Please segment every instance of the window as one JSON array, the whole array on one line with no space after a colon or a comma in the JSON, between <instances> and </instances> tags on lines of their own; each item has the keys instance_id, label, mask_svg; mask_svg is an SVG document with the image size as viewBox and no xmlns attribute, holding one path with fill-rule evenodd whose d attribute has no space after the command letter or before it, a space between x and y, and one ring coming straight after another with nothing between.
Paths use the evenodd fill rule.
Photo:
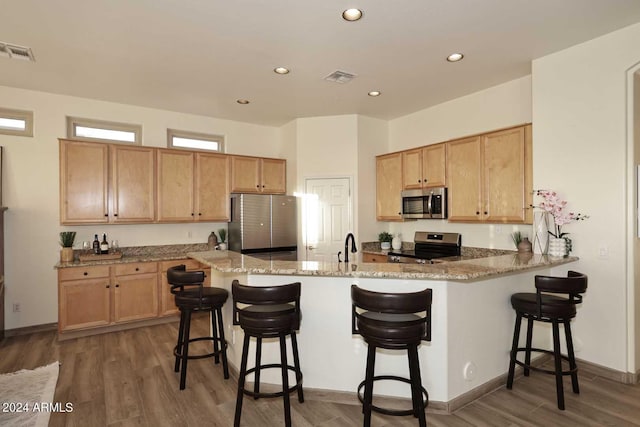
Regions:
<instances>
[{"instance_id":1,"label":"window","mask_svg":"<svg viewBox=\"0 0 640 427\"><path fill-rule=\"evenodd\" d=\"M224 144L224 136L203 134L191 132L168 129L168 146L171 148L179 148L209 151L223 152Z\"/></svg>"},{"instance_id":2,"label":"window","mask_svg":"<svg viewBox=\"0 0 640 427\"><path fill-rule=\"evenodd\" d=\"M0 108L0 134L3 134L33 137L33 112L27 111Z\"/></svg>"},{"instance_id":3,"label":"window","mask_svg":"<svg viewBox=\"0 0 640 427\"><path fill-rule=\"evenodd\" d=\"M67 117L67 136L72 139L77 139L91 141L95 141L120 142L141 145L142 125L127 124L71 117Z\"/></svg>"}]
</instances>

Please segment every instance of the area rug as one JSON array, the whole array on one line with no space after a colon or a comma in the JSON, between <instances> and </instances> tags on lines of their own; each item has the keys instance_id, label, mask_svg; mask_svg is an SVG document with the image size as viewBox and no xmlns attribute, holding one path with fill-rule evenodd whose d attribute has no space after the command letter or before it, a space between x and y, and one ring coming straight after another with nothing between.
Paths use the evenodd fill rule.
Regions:
<instances>
[{"instance_id":1,"label":"area rug","mask_svg":"<svg viewBox=\"0 0 640 427\"><path fill-rule=\"evenodd\" d=\"M12 373L0 375L0 426L25 426L46 427L49 421L50 413L57 409L53 401L59 370L59 363L55 362L49 365L40 367L33 370L22 370Z\"/></svg>"}]
</instances>

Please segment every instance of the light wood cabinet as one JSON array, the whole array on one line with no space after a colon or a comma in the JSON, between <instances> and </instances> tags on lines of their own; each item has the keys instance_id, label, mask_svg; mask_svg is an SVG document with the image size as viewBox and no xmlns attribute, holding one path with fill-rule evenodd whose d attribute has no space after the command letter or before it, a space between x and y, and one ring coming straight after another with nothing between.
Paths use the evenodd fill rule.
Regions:
<instances>
[{"instance_id":1,"label":"light wood cabinet","mask_svg":"<svg viewBox=\"0 0 640 427\"><path fill-rule=\"evenodd\" d=\"M223 221L225 222L230 220L230 182L229 175L230 161L229 156L215 154L197 153L195 157L195 210L198 214L197 221Z\"/></svg>"},{"instance_id":2,"label":"light wood cabinet","mask_svg":"<svg viewBox=\"0 0 640 427\"><path fill-rule=\"evenodd\" d=\"M376 157L376 219L380 221L402 221L401 204L402 204L401 193L403 187L402 168L402 153L393 153Z\"/></svg>"},{"instance_id":3,"label":"light wood cabinet","mask_svg":"<svg viewBox=\"0 0 640 427\"><path fill-rule=\"evenodd\" d=\"M405 190L446 186L446 144L441 143L410 150L402 152L402 165L403 187Z\"/></svg>"},{"instance_id":4,"label":"light wood cabinet","mask_svg":"<svg viewBox=\"0 0 640 427\"><path fill-rule=\"evenodd\" d=\"M149 263L137 263L116 265L112 268L114 275L113 313L114 313L113 321L117 323L152 318L158 316L158 308L159 304L158 291L158 285L157 262Z\"/></svg>"},{"instance_id":5,"label":"light wood cabinet","mask_svg":"<svg viewBox=\"0 0 640 427\"><path fill-rule=\"evenodd\" d=\"M159 312L159 284L158 263L154 262L136 263L99 266L66 268L58 270L58 328L60 333L83 329L93 329L123 323L156 318Z\"/></svg>"},{"instance_id":6,"label":"light wood cabinet","mask_svg":"<svg viewBox=\"0 0 640 427\"><path fill-rule=\"evenodd\" d=\"M116 223L130 223L151 222L155 220L155 149L137 146L133 147L113 144L110 148L111 170L111 198L110 221Z\"/></svg>"},{"instance_id":7,"label":"light wood cabinet","mask_svg":"<svg viewBox=\"0 0 640 427\"><path fill-rule=\"evenodd\" d=\"M531 124L478 136L448 142L447 154L449 221L454 222L522 223L531 223L532 173L531 146Z\"/></svg>"},{"instance_id":8,"label":"light wood cabinet","mask_svg":"<svg viewBox=\"0 0 640 427\"><path fill-rule=\"evenodd\" d=\"M263 158L244 156L232 156L231 161L231 192L244 193L255 193L282 194L286 193L286 160L282 159Z\"/></svg>"},{"instance_id":9,"label":"light wood cabinet","mask_svg":"<svg viewBox=\"0 0 640 427\"><path fill-rule=\"evenodd\" d=\"M362 258L363 256L363 262L368 263L386 263L388 262L388 258L384 255L367 253L363 253Z\"/></svg>"},{"instance_id":10,"label":"light wood cabinet","mask_svg":"<svg viewBox=\"0 0 640 427\"><path fill-rule=\"evenodd\" d=\"M109 146L105 144L60 140L60 224L109 223L108 197L108 160Z\"/></svg>"},{"instance_id":11,"label":"light wood cabinet","mask_svg":"<svg viewBox=\"0 0 640 427\"><path fill-rule=\"evenodd\" d=\"M226 221L230 220L229 203L229 156L214 154L189 152L181 150L159 149L157 161L158 187L158 222Z\"/></svg>"},{"instance_id":12,"label":"light wood cabinet","mask_svg":"<svg viewBox=\"0 0 640 427\"><path fill-rule=\"evenodd\" d=\"M154 153L153 148L64 140L60 140L60 224L131 223L139 223L152 222L155 218L154 186L155 182Z\"/></svg>"},{"instance_id":13,"label":"light wood cabinet","mask_svg":"<svg viewBox=\"0 0 640 427\"><path fill-rule=\"evenodd\" d=\"M59 281L58 310L58 328L60 332L78 329L106 326L111 322L111 310L110 297L111 287L109 267L99 266L97 267L83 267L63 269L58 270Z\"/></svg>"}]
</instances>

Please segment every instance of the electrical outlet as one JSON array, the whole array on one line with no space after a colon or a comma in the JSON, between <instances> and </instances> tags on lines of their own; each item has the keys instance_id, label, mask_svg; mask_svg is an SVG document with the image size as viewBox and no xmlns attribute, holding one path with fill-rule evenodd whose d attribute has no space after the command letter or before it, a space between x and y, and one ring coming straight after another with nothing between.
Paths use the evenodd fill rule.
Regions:
<instances>
[{"instance_id":1,"label":"electrical outlet","mask_svg":"<svg viewBox=\"0 0 640 427\"><path fill-rule=\"evenodd\" d=\"M496 225L494 229L495 230L495 234L501 234L502 232L502 226L498 225Z\"/></svg>"},{"instance_id":2,"label":"electrical outlet","mask_svg":"<svg viewBox=\"0 0 640 427\"><path fill-rule=\"evenodd\" d=\"M20 303L13 303L13 312L15 313L20 312Z\"/></svg>"},{"instance_id":3,"label":"electrical outlet","mask_svg":"<svg viewBox=\"0 0 640 427\"><path fill-rule=\"evenodd\" d=\"M187 238L191 239L192 237L192 231L187 231Z\"/></svg>"}]
</instances>

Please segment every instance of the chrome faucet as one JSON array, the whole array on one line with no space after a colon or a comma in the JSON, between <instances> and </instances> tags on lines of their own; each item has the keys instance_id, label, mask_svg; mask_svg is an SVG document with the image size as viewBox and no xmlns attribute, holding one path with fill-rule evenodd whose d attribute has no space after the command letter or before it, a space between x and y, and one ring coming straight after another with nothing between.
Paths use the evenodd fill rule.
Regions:
<instances>
[{"instance_id":1,"label":"chrome faucet","mask_svg":"<svg viewBox=\"0 0 640 427\"><path fill-rule=\"evenodd\" d=\"M356 253L357 249L354 236L352 233L348 233L345 240L345 247L344 251L345 253L345 261L343 262L348 263L349 261L349 252L348 248L349 240L350 238L352 243L351 249L351 253Z\"/></svg>"}]
</instances>

